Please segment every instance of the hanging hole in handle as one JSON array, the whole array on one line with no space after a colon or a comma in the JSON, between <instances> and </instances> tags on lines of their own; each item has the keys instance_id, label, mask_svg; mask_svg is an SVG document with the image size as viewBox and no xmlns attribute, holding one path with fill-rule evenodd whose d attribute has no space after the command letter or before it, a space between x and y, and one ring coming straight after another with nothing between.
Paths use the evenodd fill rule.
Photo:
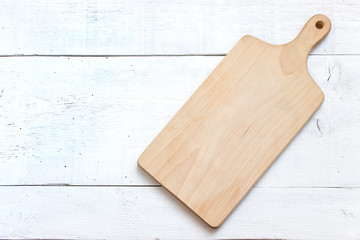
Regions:
<instances>
[{"instance_id":1,"label":"hanging hole in handle","mask_svg":"<svg viewBox=\"0 0 360 240\"><path fill-rule=\"evenodd\" d=\"M324 22L322 21L317 21L315 25L317 29L322 29L324 26Z\"/></svg>"}]
</instances>

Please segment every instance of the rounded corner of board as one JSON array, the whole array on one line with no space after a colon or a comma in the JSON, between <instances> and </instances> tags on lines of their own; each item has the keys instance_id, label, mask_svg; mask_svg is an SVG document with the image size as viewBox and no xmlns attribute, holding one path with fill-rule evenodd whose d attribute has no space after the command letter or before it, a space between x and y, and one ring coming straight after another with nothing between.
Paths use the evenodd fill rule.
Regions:
<instances>
[{"instance_id":1,"label":"rounded corner of board","mask_svg":"<svg viewBox=\"0 0 360 240\"><path fill-rule=\"evenodd\" d=\"M240 39L245 40L252 37L251 35L245 35L240 38Z\"/></svg>"},{"instance_id":2,"label":"rounded corner of board","mask_svg":"<svg viewBox=\"0 0 360 240\"><path fill-rule=\"evenodd\" d=\"M211 219L203 219L210 227L215 229L220 227L221 226L223 221L221 221L215 220L215 221Z\"/></svg>"},{"instance_id":3,"label":"rounded corner of board","mask_svg":"<svg viewBox=\"0 0 360 240\"><path fill-rule=\"evenodd\" d=\"M325 98L325 94L324 93L320 88L319 86L321 99L319 100L321 100L321 104L324 102Z\"/></svg>"},{"instance_id":4,"label":"rounded corner of board","mask_svg":"<svg viewBox=\"0 0 360 240\"><path fill-rule=\"evenodd\" d=\"M254 40L259 40L259 39L253 36L249 35L245 35L240 38L241 41Z\"/></svg>"},{"instance_id":5,"label":"rounded corner of board","mask_svg":"<svg viewBox=\"0 0 360 240\"><path fill-rule=\"evenodd\" d=\"M142 159L140 156L137 161L137 165L143 169L144 169L143 164L142 166L143 162L142 164Z\"/></svg>"},{"instance_id":6,"label":"rounded corner of board","mask_svg":"<svg viewBox=\"0 0 360 240\"><path fill-rule=\"evenodd\" d=\"M325 95L323 91L317 83L313 80L314 84L315 83L317 90L319 93L319 98L320 102L319 100L320 104L318 105L320 105L324 102L325 98Z\"/></svg>"},{"instance_id":7,"label":"rounded corner of board","mask_svg":"<svg viewBox=\"0 0 360 240\"><path fill-rule=\"evenodd\" d=\"M239 43L255 43L253 42L262 43L268 45L269 45L269 44L258 38L250 35L245 35L241 37L239 41Z\"/></svg>"}]
</instances>

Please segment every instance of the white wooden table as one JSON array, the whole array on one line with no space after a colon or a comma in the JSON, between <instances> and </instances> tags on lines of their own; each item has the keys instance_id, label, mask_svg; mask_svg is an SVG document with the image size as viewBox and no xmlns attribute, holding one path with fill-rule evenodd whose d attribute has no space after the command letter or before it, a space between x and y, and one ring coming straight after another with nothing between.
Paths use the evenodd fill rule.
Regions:
<instances>
[{"instance_id":1,"label":"white wooden table","mask_svg":"<svg viewBox=\"0 0 360 240\"><path fill-rule=\"evenodd\" d=\"M95 239L215 239L223 238L256 239L360 239L360 1L314 1L305 0L268 2L255 0L234 1L116 1L18 1L0 1L0 110L0 238ZM219 230L210 228L138 167L136 161L139 155L236 42L246 33L275 44L285 43L294 38L308 19L316 13L323 13L332 20L332 30L326 39L314 49L308 60L309 73L326 94L324 104Z\"/></svg>"}]
</instances>

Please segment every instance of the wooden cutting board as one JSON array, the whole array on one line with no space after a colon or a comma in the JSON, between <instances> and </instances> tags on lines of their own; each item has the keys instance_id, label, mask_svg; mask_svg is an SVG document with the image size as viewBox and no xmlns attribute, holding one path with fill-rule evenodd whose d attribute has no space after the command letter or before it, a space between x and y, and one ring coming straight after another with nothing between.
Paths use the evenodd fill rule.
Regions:
<instances>
[{"instance_id":1,"label":"wooden cutting board","mask_svg":"<svg viewBox=\"0 0 360 240\"><path fill-rule=\"evenodd\" d=\"M307 70L307 57L312 48L324 38L330 30L331 26L330 20L325 15L315 15L306 24L296 39L284 45L272 45L251 36L244 36L240 40L146 149L139 159L138 164L162 185L177 197L212 227L218 227L258 180L304 125L321 104L325 95L312 79Z\"/></svg>"}]
</instances>

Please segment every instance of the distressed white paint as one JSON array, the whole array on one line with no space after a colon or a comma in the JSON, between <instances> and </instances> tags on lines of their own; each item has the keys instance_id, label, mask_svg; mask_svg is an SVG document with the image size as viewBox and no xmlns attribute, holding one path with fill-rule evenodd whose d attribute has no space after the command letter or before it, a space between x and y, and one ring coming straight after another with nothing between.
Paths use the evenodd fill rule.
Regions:
<instances>
[{"instance_id":1,"label":"distressed white paint","mask_svg":"<svg viewBox=\"0 0 360 240\"><path fill-rule=\"evenodd\" d=\"M360 239L360 206L357 201L360 197L360 189L292 188L254 188L246 198L239 205L222 227L216 230L209 227L186 207L166 190L158 187L134 188L100 187L0 187L1 212L0 217L0 238L19 238L94 239L206 239L242 238L259 239L267 238L276 239Z\"/></svg>"},{"instance_id":2,"label":"distressed white paint","mask_svg":"<svg viewBox=\"0 0 360 240\"><path fill-rule=\"evenodd\" d=\"M296 36L306 21L313 15L319 13L326 14L332 20L333 28L329 35L313 53L320 53L351 54L360 53L360 36L358 32L360 25L360 6L357 0L322 0L318 1L306 0L284 1L280 0L270 1L257 0L203 1L182 0L172 1L128 0L124 1L112 0L105 1L53 0L32 1L18 0L6 0L0 2L0 54L72 54L109 54L113 55L172 54L215 54L228 52L241 36L248 34L253 35L271 43L278 44L287 42Z\"/></svg>"},{"instance_id":3,"label":"distressed white paint","mask_svg":"<svg viewBox=\"0 0 360 240\"><path fill-rule=\"evenodd\" d=\"M1 142L0 149L1 159L0 184L74 184L85 185L157 184L137 167L136 161L140 154L223 57L132 57L102 58L32 57L30 58L0 58L0 90L2 94L0 101L1 114L0 119ZM353 76L360 76L360 56L311 56L308 65L313 77L324 91L326 98L323 105L299 135L258 184L260 186L290 186L359 187L360 157L360 102L359 98L360 86L358 79Z\"/></svg>"},{"instance_id":4,"label":"distressed white paint","mask_svg":"<svg viewBox=\"0 0 360 240\"><path fill-rule=\"evenodd\" d=\"M138 156L223 57L12 57L0 58L0 238L99 239L189 239L219 238L344 239L360 239L360 89L360 44L360 4L357 0L309 1L263 1L259 0L201 1L74 1L67 0L35 1L8 0L0 2L0 55L162 55L186 54L193 55L224 54L246 33L275 44L285 43L294 38L308 18L317 13L327 14L332 21L332 32L313 52L308 64L310 73L325 93L325 103L219 230L210 229L188 209L163 188L147 186L137 187L133 185L157 185L153 180L137 167L136 162ZM84 186L39 186L48 184Z\"/></svg>"}]
</instances>

